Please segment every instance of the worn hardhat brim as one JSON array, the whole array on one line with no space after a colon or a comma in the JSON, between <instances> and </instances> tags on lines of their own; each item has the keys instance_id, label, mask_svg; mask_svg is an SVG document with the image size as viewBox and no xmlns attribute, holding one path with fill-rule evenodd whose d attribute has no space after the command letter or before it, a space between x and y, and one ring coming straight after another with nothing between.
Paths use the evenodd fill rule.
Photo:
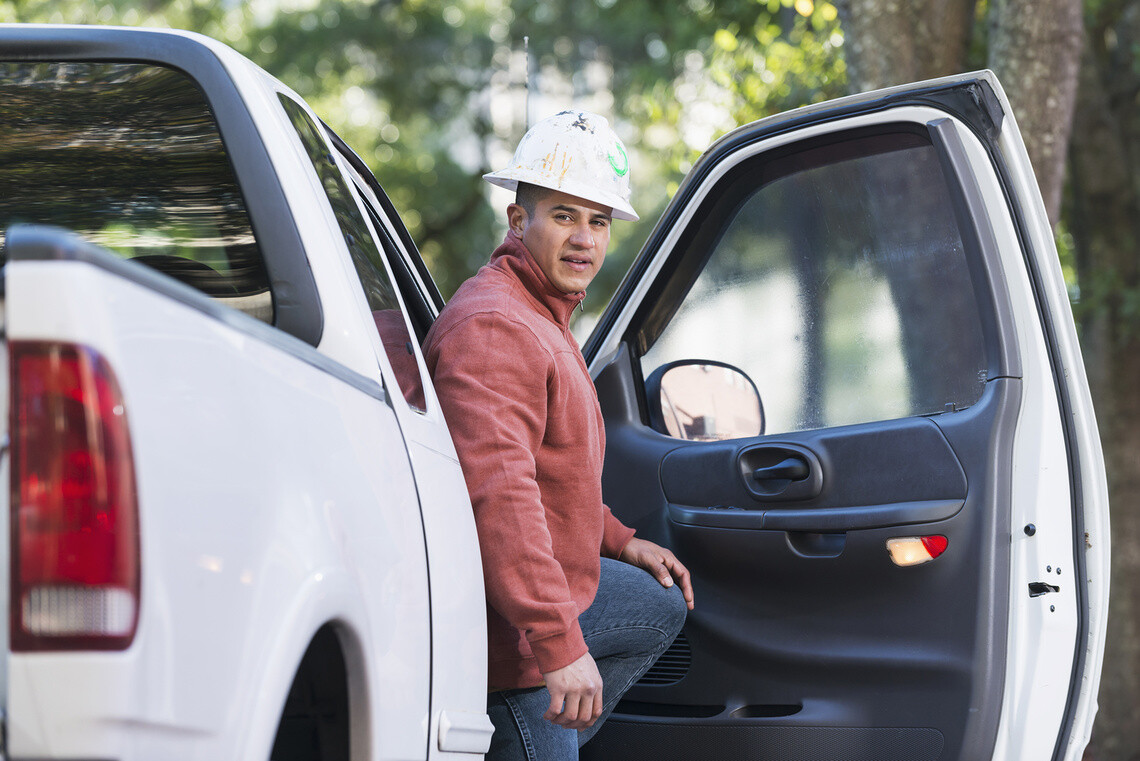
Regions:
<instances>
[{"instance_id":1,"label":"worn hardhat brim","mask_svg":"<svg viewBox=\"0 0 1140 761\"><path fill-rule=\"evenodd\" d=\"M496 171L482 175L483 179L492 184L513 191L517 190L518 183L522 182L559 191L592 202L610 207L612 215L615 219L637 221L639 217L628 201L615 194L606 192L579 182L567 181L557 185L550 183L546 176L533 173L521 168Z\"/></svg>"}]
</instances>

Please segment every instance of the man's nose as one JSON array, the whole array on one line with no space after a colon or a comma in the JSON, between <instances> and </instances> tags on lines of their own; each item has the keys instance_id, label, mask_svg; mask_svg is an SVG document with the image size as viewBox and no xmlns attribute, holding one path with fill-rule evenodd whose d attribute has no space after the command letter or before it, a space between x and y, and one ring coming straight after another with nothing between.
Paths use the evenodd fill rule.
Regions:
<instances>
[{"instance_id":1,"label":"man's nose","mask_svg":"<svg viewBox=\"0 0 1140 761\"><path fill-rule=\"evenodd\" d=\"M576 247L585 248L594 248L595 242L592 231L588 225L580 225L575 227L570 239L570 243Z\"/></svg>"}]
</instances>

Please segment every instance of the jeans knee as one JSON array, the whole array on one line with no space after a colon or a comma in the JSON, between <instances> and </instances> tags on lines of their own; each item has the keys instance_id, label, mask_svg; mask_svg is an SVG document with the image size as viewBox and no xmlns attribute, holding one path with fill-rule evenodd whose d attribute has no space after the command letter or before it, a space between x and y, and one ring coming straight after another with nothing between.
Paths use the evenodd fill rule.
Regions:
<instances>
[{"instance_id":1,"label":"jeans knee","mask_svg":"<svg viewBox=\"0 0 1140 761\"><path fill-rule=\"evenodd\" d=\"M680 632L685 622L688 611L687 603L679 586L675 585L666 591L663 615L667 625L666 629L669 633L669 641L672 642Z\"/></svg>"},{"instance_id":2,"label":"jeans knee","mask_svg":"<svg viewBox=\"0 0 1140 761\"><path fill-rule=\"evenodd\" d=\"M687 612L687 605L679 586L664 587L654 576L640 568L617 561L602 559L602 579L595 602L583 617L584 629L610 629L616 627L633 626L657 631L664 641L660 646L661 652L673 641L683 626Z\"/></svg>"},{"instance_id":3,"label":"jeans knee","mask_svg":"<svg viewBox=\"0 0 1140 761\"><path fill-rule=\"evenodd\" d=\"M658 580L646 574L650 582L644 591L646 603L652 607L653 612L652 616L663 635L665 640L661 648L663 650L668 647L681 631L687 616L688 610L681 588L676 584L670 587L663 587Z\"/></svg>"}]
</instances>

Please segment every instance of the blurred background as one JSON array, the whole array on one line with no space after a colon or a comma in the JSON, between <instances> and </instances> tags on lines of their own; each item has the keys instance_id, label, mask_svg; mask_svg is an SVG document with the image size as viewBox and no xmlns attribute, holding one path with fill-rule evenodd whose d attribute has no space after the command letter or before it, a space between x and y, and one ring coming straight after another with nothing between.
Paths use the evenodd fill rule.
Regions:
<instances>
[{"instance_id":1,"label":"blurred background","mask_svg":"<svg viewBox=\"0 0 1140 761\"><path fill-rule=\"evenodd\" d=\"M1109 469L1113 550L1112 605L1098 719L1086 760L1140 760L1140 356L1140 0L601 0L0 0L0 21L173 27L201 32L231 45L296 90L369 164L401 213L445 297L482 264L506 232L503 210L512 197L480 181L480 174L504 166L528 124L567 107L587 108L608 117L631 151L635 205L643 221L615 224L608 263L590 291L574 331L584 339L692 163L714 140L735 126L778 112L854 92L982 68L996 71L1013 104L1054 227L1091 381Z\"/></svg>"}]
</instances>

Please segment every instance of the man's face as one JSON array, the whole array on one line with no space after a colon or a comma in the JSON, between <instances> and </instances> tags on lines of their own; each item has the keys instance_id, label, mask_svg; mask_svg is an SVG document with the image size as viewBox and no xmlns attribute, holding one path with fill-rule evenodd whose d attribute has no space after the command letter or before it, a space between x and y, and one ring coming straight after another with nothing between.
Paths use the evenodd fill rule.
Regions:
<instances>
[{"instance_id":1,"label":"man's face","mask_svg":"<svg viewBox=\"0 0 1140 761\"><path fill-rule=\"evenodd\" d=\"M611 208L552 190L541 196L535 205L534 215L529 215L520 205L512 204L508 207L508 218L512 231L519 235L550 282L562 293L576 293L585 290L602 266L610 239Z\"/></svg>"}]
</instances>

